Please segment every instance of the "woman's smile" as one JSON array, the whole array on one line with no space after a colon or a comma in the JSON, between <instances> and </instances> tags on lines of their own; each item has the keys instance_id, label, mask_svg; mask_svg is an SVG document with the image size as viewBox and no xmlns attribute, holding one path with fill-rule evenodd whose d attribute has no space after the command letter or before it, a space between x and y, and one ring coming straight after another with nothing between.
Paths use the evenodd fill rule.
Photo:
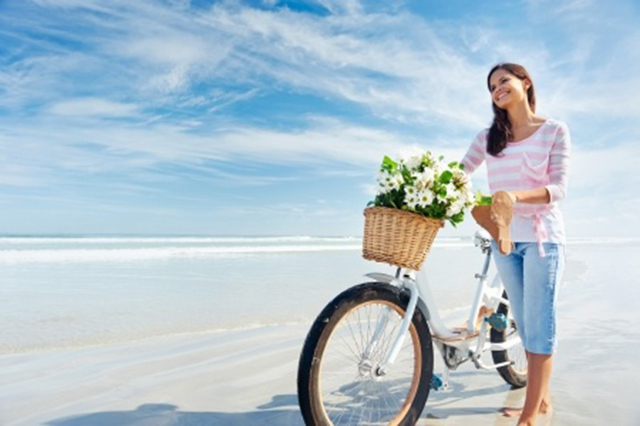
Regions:
<instances>
[{"instance_id":1,"label":"woman's smile","mask_svg":"<svg viewBox=\"0 0 640 426\"><path fill-rule=\"evenodd\" d=\"M501 100L511 92L508 91L503 91L499 93L498 93L496 97L496 101L500 101Z\"/></svg>"}]
</instances>

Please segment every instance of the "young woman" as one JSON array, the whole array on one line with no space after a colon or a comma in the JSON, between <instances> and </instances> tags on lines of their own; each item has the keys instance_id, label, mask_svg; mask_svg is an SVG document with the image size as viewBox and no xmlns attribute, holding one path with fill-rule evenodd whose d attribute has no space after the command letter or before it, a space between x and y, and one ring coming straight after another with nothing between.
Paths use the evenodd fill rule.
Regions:
<instances>
[{"instance_id":1,"label":"young woman","mask_svg":"<svg viewBox=\"0 0 640 426\"><path fill-rule=\"evenodd\" d=\"M519 417L518 426L534 425L537 413L547 413L551 408L549 385L552 368L552 355L556 348L556 334L555 313L557 294L565 263L564 249L566 242L563 219L558 203L566 196L570 146L570 138L567 126L561 121L536 115L536 104L533 82L527 71L520 64L502 63L492 68L488 75L488 87L491 94L494 117L492 125L478 134L462 161L468 173L472 173L484 160L487 164L490 192L505 191L514 203L513 216L509 230L512 244L509 254L503 254L495 241L492 242L495 262L509 298L512 311L527 355L528 365L528 383L525 403L522 409L504 408L503 413L508 416ZM501 243L502 252L507 252Z\"/></svg>"}]
</instances>

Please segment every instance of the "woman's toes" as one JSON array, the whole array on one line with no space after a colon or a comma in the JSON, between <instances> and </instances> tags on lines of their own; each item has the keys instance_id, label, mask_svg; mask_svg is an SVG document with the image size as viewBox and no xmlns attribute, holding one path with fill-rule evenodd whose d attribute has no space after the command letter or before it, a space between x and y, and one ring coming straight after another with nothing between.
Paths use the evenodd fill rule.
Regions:
<instances>
[{"instance_id":1,"label":"woman's toes","mask_svg":"<svg viewBox=\"0 0 640 426\"><path fill-rule=\"evenodd\" d=\"M505 407L500 410L506 418L507 417L519 417L522 413L522 409L517 408Z\"/></svg>"}]
</instances>

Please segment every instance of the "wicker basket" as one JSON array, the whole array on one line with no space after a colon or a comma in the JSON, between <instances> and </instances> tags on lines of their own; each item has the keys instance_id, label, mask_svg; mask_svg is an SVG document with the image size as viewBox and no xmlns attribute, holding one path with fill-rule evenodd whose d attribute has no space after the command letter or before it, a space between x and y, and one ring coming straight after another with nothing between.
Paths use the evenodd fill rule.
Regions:
<instances>
[{"instance_id":1,"label":"wicker basket","mask_svg":"<svg viewBox=\"0 0 640 426\"><path fill-rule=\"evenodd\" d=\"M428 218L418 214L391 208L381 207L369 207L364 210L365 220L365 226L363 244L363 258L415 270L420 269L435 239L438 230L444 226L444 220Z\"/></svg>"}]
</instances>

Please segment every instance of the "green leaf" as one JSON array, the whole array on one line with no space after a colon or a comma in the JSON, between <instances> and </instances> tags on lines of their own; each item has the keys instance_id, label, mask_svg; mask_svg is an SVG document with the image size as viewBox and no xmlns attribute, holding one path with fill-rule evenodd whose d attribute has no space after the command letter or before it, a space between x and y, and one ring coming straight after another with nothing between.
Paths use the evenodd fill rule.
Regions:
<instances>
[{"instance_id":1,"label":"green leaf","mask_svg":"<svg viewBox=\"0 0 640 426\"><path fill-rule=\"evenodd\" d=\"M390 172L394 171L397 169L398 165L394 160L389 157L385 155L383 159L382 168Z\"/></svg>"},{"instance_id":2,"label":"green leaf","mask_svg":"<svg viewBox=\"0 0 640 426\"><path fill-rule=\"evenodd\" d=\"M439 179L441 183L447 184L450 183L451 179L452 179L453 175L450 171L446 170L441 174Z\"/></svg>"},{"instance_id":3,"label":"green leaf","mask_svg":"<svg viewBox=\"0 0 640 426\"><path fill-rule=\"evenodd\" d=\"M453 216L452 215L452 219L457 223L459 223L463 222L464 218L464 212L462 211L457 214Z\"/></svg>"},{"instance_id":4,"label":"green leaf","mask_svg":"<svg viewBox=\"0 0 640 426\"><path fill-rule=\"evenodd\" d=\"M449 168L453 168L456 167L458 163L455 161L451 162L448 165Z\"/></svg>"},{"instance_id":5,"label":"green leaf","mask_svg":"<svg viewBox=\"0 0 640 426\"><path fill-rule=\"evenodd\" d=\"M409 184L413 184L413 178L412 178L410 170L405 166L403 166L401 172L402 175L405 182Z\"/></svg>"},{"instance_id":6,"label":"green leaf","mask_svg":"<svg viewBox=\"0 0 640 426\"><path fill-rule=\"evenodd\" d=\"M483 195L479 189L476 193L475 205L491 205L492 203L492 197Z\"/></svg>"}]
</instances>

